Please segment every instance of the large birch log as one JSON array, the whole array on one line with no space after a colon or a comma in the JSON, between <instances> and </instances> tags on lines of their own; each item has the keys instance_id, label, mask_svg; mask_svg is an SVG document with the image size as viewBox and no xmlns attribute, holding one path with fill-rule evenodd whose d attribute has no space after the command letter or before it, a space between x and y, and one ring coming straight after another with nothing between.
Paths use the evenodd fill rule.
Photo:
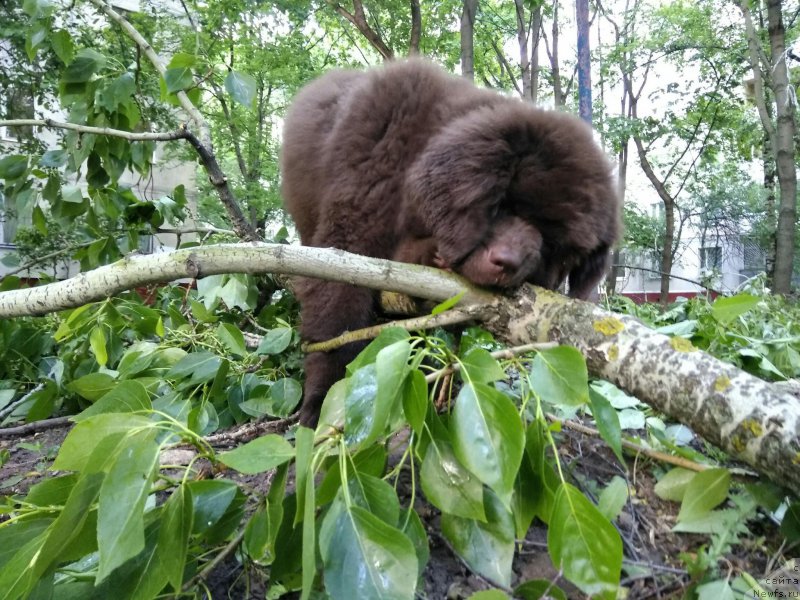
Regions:
<instances>
[{"instance_id":1,"label":"large birch log","mask_svg":"<svg viewBox=\"0 0 800 600\"><path fill-rule=\"evenodd\" d=\"M671 338L653 331L634 318L611 313L591 304L568 299L558 294L536 288L527 288L517 292L511 301L502 305L505 314L500 313L485 325L512 344L548 341L574 346L585 356L589 373L606 380L672 418L689 426L698 434L797 494L800 490L800 399L782 387L762 380L695 348L684 338Z\"/></svg>"}]
</instances>

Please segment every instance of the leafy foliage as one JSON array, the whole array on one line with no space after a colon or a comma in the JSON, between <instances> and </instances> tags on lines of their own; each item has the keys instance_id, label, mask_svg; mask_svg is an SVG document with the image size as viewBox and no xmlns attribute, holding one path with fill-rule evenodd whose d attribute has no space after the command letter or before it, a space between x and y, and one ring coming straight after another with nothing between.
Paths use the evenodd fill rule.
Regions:
<instances>
[{"instance_id":1,"label":"leafy foliage","mask_svg":"<svg viewBox=\"0 0 800 600\"><path fill-rule=\"evenodd\" d=\"M701 297L675 303L666 312L652 312L649 306L638 307L620 297L614 300L615 308L635 315L661 332L687 338L697 347L760 377L771 380L784 380L798 377L800 373L800 314L797 303L765 292L762 279L756 279L749 283L747 290L735 296L717 298L712 303Z\"/></svg>"},{"instance_id":2,"label":"leafy foliage","mask_svg":"<svg viewBox=\"0 0 800 600\"><path fill-rule=\"evenodd\" d=\"M401 330L385 330L351 365L349 377L330 391L317 433L299 427L292 440L272 434L217 454L202 437L218 429L247 419L255 407L269 415L286 413L286 391L273 392L286 378L297 345L286 345L287 322L270 330L255 353L244 346L225 321L198 322L181 288L164 288L150 307L133 296L84 307L47 319L56 331L49 337L42 326L37 355L26 360L58 372L42 389L53 389L48 406L52 411L58 402L81 410L52 467L66 474L33 487L27 498L6 497L4 511L11 517L0 526L0 536L19 541L3 562L0 579L8 582L9 598L25 596L45 584L57 595L77 588L93 594L136 579L135 598L182 589L205 563L208 550L242 532L247 555L269 573L269 583L309 594L316 583L318 547L325 589L332 598L373 597L412 597L429 552L412 497L398 497L397 478L408 473L442 514L442 532L477 573L509 585L516 532L523 534L535 514L547 519L557 509L559 527L550 531L553 556L588 594L617 586L622 554L618 534L591 501L578 500L546 448L555 442L543 418L547 406L574 406L588 399L585 366L574 351L547 350L547 355L515 359L503 366L481 347L466 344L461 370L463 383L451 414L437 415L424 382L425 365L450 360L450 350L437 338L413 338ZM185 442L194 446L198 457L247 475L276 470L269 491L255 492L226 479L198 480L196 465L160 467L158 457L166 449ZM411 420L413 427L399 463L387 470L384 443ZM617 549L598 555L575 533L583 527L602 528ZM16 418L34 412L44 417L43 401L34 402L21 390L9 403ZM593 581L572 571L571 561L590 564L602 577ZM295 463L296 491L284 498L287 465ZM543 486L550 490L533 505L519 492ZM537 381L532 375L544 359L553 381ZM17 328L45 325L39 320L8 322L9 335ZM510 366L518 373L513 393L502 383ZM23 561L31 562L22 579L10 579ZM302 552L286 554L296 535L302 540ZM258 507L251 514L243 510L248 497ZM484 333L465 338L487 341ZM353 568L365 575L354 579Z\"/></svg>"}]
</instances>

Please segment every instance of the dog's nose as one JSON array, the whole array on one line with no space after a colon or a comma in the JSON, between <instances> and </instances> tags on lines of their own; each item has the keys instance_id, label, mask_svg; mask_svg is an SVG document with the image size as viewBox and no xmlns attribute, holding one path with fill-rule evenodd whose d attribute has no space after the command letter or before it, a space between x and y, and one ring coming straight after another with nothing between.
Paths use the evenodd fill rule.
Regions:
<instances>
[{"instance_id":1,"label":"dog's nose","mask_svg":"<svg viewBox=\"0 0 800 600\"><path fill-rule=\"evenodd\" d=\"M507 246L491 247L489 253L489 261L507 273L512 274L520 269L522 262L522 255L514 249Z\"/></svg>"}]
</instances>

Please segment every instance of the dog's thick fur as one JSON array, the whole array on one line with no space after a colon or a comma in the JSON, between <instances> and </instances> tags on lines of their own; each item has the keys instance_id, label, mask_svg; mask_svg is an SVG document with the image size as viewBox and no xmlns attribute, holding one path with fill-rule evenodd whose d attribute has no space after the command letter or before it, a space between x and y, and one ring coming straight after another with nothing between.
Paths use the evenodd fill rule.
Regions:
<instances>
[{"instance_id":1,"label":"dog's thick fur","mask_svg":"<svg viewBox=\"0 0 800 600\"><path fill-rule=\"evenodd\" d=\"M528 281L554 290L568 278L570 296L585 298L605 273L610 248L619 234L619 203L609 162L594 142L589 127L573 116L536 108L521 101L481 89L422 60L408 60L367 71L330 71L297 94L285 121L282 163L284 203L295 220L303 245L334 247L365 255L450 268L483 286L509 287ZM375 295L371 291L344 284L305 279L296 287L302 306L302 336L308 341L321 341L375 322ZM312 353L306 359L306 380L301 422L315 424L323 397L361 346L355 345L328 353Z\"/></svg>"}]
</instances>

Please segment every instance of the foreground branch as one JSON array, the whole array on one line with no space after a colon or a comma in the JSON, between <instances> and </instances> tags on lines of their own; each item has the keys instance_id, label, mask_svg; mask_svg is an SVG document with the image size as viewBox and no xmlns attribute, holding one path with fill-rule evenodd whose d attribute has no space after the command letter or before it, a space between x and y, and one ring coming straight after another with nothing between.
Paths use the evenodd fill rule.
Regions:
<instances>
[{"instance_id":1,"label":"foreground branch","mask_svg":"<svg viewBox=\"0 0 800 600\"><path fill-rule=\"evenodd\" d=\"M67 280L38 287L0 292L0 318L45 314L98 301L136 287L182 279L229 273L268 273L288 275L303 275L325 279L331 279L375 289L383 289L435 301L442 301L465 291L464 304L486 303L494 298L492 294L471 286L461 277L432 268L363 257L338 250L262 243L211 245L144 256L134 255Z\"/></svg>"}]
</instances>

